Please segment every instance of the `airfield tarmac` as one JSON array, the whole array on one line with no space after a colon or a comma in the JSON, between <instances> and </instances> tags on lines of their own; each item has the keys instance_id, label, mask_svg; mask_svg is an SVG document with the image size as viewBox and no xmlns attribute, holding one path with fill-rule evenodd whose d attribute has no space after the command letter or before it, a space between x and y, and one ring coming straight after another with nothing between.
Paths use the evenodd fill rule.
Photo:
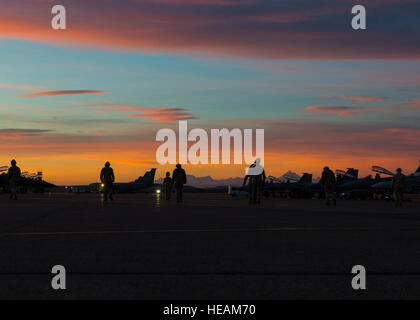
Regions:
<instances>
[{"instance_id":1,"label":"airfield tarmac","mask_svg":"<svg viewBox=\"0 0 420 320\"><path fill-rule=\"evenodd\" d=\"M103 203L97 194L71 194L47 193L43 195L21 195L17 202L8 199L8 195L0 195L0 298L5 299L276 299L317 299L420 298L420 202L406 202L404 209L396 209L390 201L339 201L337 207L326 207L322 200L265 199L260 207L248 206L246 198L231 198L223 194L185 194L185 204L176 204L173 198L169 203L155 194L115 195L114 203ZM53 290L51 286L51 267L62 264L67 270L67 290ZM351 286L351 270L354 265L363 265L367 271L367 290L353 290Z\"/></svg>"}]
</instances>

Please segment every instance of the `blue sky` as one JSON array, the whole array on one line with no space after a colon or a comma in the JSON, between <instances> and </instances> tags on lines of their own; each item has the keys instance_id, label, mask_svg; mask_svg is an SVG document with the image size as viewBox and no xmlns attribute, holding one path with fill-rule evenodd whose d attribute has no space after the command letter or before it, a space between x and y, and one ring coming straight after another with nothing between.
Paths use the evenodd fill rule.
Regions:
<instances>
[{"instance_id":1,"label":"blue sky","mask_svg":"<svg viewBox=\"0 0 420 320\"><path fill-rule=\"evenodd\" d=\"M111 159L125 181L154 165L155 135L158 129L169 126L175 128L178 120L189 120L190 127L217 128L264 128L266 132L266 151L273 176L291 169L298 172L318 170L327 161L333 167L358 166L366 175L372 163L390 167L406 166L407 170L417 165L420 133L420 65L418 40L419 28L415 21L418 5L410 0L399 2L397 11L394 0L379 1L371 0L367 3L369 22L366 32L356 32L350 28L350 5L348 1L297 2L247 1L207 1L193 2L186 0L132 1L104 2L92 17L85 12L96 2L64 1L69 15L69 29L59 33L49 28L51 2L24 0L18 6L10 0L5 0L4 9L0 14L0 133L0 146L7 152L0 158L1 164L18 157L29 168L47 167L56 182L82 182L59 171L70 163L92 169L102 166L105 159ZM217 177L241 175L243 167L209 168L197 166L189 169L198 176L208 172ZM96 175L85 170L83 182L96 179Z\"/></svg>"}]
</instances>

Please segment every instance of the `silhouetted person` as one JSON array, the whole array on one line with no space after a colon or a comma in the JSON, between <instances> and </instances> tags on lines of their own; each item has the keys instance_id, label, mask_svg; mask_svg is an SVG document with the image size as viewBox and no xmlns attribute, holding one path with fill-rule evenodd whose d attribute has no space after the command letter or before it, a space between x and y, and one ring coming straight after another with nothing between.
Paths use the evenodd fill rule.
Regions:
<instances>
[{"instance_id":1,"label":"silhouetted person","mask_svg":"<svg viewBox=\"0 0 420 320\"><path fill-rule=\"evenodd\" d=\"M405 176L406 175L402 174L402 169L398 167L397 172L393 177L392 182L392 190L394 195L394 199L396 203L396 207L401 207L403 202L403 196L405 185Z\"/></svg>"},{"instance_id":2,"label":"silhouetted person","mask_svg":"<svg viewBox=\"0 0 420 320\"><path fill-rule=\"evenodd\" d=\"M253 199L254 197L254 203L259 204L261 203L261 199L266 177L264 169L260 163L260 158L256 159L255 164L254 170L256 170L256 173L261 172L260 174L256 174L254 175L252 180L254 185L253 190L254 190L254 194Z\"/></svg>"},{"instance_id":3,"label":"silhouetted person","mask_svg":"<svg viewBox=\"0 0 420 320\"><path fill-rule=\"evenodd\" d=\"M175 186L177 194L177 202L182 204L183 200L183 187L186 182L187 182L186 173L184 169L183 170L181 164L177 164L172 176L173 182Z\"/></svg>"},{"instance_id":4,"label":"silhouetted person","mask_svg":"<svg viewBox=\"0 0 420 320\"><path fill-rule=\"evenodd\" d=\"M328 168L330 167L324 167L324 168L320 182L323 187L325 193L326 201L326 205L330 205L330 200L332 199L335 206L336 204L336 200L335 189L336 181L334 173Z\"/></svg>"},{"instance_id":5,"label":"silhouetted person","mask_svg":"<svg viewBox=\"0 0 420 320\"><path fill-rule=\"evenodd\" d=\"M243 185L244 187L249 179L248 186L248 195L250 204L260 204L261 200L261 197L266 178L264 169L260 163L260 159L256 159L256 161L248 168L247 173L244 179Z\"/></svg>"},{"instance_id":6,"label":"silhouetted person","mask_svg":"<svg viewBox=\"0 0 420 320\"><path fill-rule=\"evenodd\" d=\"M108 195L110 200L113 200L112 194L113 192L113 184L115 180L115 178L113 170L110 166L110 162L106 162L104 167L101 171L100 177L101 181L104 185L103 189L104 197L104 201L108 201Z\"/></svg>"},{"instance_id":7,"label":"silhouetted person","mask_svg":"<svg viewBox=\"0 0 420 320\"><path fill-rule=\"evenodd\" d=\"M166 200L170 200L172 188L173 181L172 180L170 177L170 172L166 172L166 176L163 181L163 186L165 191L166 199Z\"/></svg>"},{"instance_id":8,"label":"silhouetted person","mask_svg":"<svg viewBox=\"0 0 420 320\"><path fill-rule=\"evenodd\" d=\"M246 173L243 183L243 187L245 187L245 186L248 181L248 198L249 204L253 204L254 202L254 185L252 179L253 181L253 176L249 174L249 172ZM254 163L250 165L250 169L255 167L255 163Z\"/></svg>"},{"instance_id":9,"label":"silhouetted person","mask_svg":"<svg viewBox=\"0 0 420 320\"><path fill-rule=\"evenodd\" d=\"M20 168L16 166L16 160L13 159L11 162L11 166L8 171L8 174L9 184L11 192L10 199L18 200L17 199L17 191L19 180L21 176L21 172Z\"/></svg>"}]
</instances>

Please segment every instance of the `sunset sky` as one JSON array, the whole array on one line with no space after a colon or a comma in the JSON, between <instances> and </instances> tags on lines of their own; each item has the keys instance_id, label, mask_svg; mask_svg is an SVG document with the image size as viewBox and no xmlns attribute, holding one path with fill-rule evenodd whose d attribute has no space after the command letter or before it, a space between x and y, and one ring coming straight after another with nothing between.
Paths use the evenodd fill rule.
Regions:
<instances>
[{"instance_id":1,"label":"sunset sky","mask_svg":"<svg viewBox=\"0 0 420 320\"><path fill-rule=\"evenodd\" d=\"M47 181L59 184L83 184L95 182L105 161L110 161L116 172L118 182L132 181L151 167L158 168L157 177L161 177L170 166L156 165L155 152L160 143L155 142L156 132L162 128L177 128L179 120L188 120L188 128L265 128L265 167L268 175L279 176L289 170L299 173L310 172L317 177L325 164L334 169L359 168L364 176L369 174L371 165L379 165L392 170L400 166L408 173L418 168L420 157L420 4L417 0L318 1L206 0L61 0L67 11L67 30L57 31L51 28L51 7L58 2L44 0L0 0L0 166L8 165L14 157L23 171L43 171ZM198 166L186 165L187 173L199 176L210 175L214 178L242 176L244 165ZM351 27L351 9L354 4L364 4L367 11L367 30L354 31Z\"/></svg>"}]
</instances>

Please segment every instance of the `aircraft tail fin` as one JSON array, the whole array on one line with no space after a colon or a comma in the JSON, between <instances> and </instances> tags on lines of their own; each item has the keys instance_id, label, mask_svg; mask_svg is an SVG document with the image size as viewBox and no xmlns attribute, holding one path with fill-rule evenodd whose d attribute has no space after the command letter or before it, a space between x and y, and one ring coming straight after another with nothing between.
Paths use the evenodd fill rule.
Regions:
<instances>
[{"instance_id":1,"label":"aircraft tail fin","mask_svg":"<svg viewBox=\"0 0 420 320\"><path fill-rule=\"evenodd\" d=\"M352 168L348 168L348 169L346 173L346 174L352 176L356 181L358 178L358 174L359 170L357 169Z\"/></svg>"},{"instance_id":2,"label":"aircraft tail fin","mask_svg":"<svg viewBox=\"0 0 420 320\"><path fill-rule=\"evenodd\" d=\"M335 172L338 179L340 176L341 180L339 180L343 183L344 183L359 179L358 178L358 169L350 168L349 167L347 171L340 170L336 170L336 172Z\"/></svg>"},{"instance_id":3,"label":"aircraft tail fin","mask_svg":"<svg viewBox=\"0 0 420 320\"><path fill-rule=\"evenodd\" d=\"M156 168L152 168L151 170L146 172L143 177L138 177L140 178L135 181L139 183L141 183L140 182L145 184L147 186L151 186L155 183L154 182L156 170Z\"/></svg>"},{"instance_id":4,"label":"aircraft tail fin","mask_svg":"<svg viewBox=\"0 0 420 320\"><path fill-rule=\"evenodd\" d=\"M342 170L338 170L338 168L335 172L337 177L340 176L349 178L354 179L355 177L351 174Z\"/></svg>"},{"instance_id":5,"label":"aircraft tail fin","mask_svg":"<svg viewBox=\"0 0 420 320\"><path fill-rule=\"evenodd\" d=\"M300 179L298 183L306 185L308 185L312 184L312 174L304 173L302 177Z\"/></svg>"}]
</instances>

